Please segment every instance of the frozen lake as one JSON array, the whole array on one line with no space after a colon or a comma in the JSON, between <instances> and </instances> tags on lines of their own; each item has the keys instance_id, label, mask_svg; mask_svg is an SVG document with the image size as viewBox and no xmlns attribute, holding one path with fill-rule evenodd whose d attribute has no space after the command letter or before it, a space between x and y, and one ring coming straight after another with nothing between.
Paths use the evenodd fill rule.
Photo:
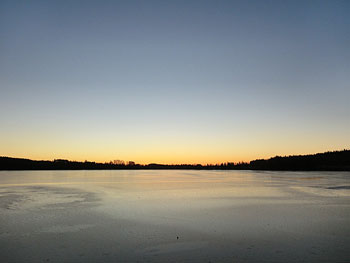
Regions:
<instances>
[{"instance_id":1,"label":"frozen lake","mask_svg":"<svg viewBox=\"0 0 350 263\"><path fill-rule=\"evenodd\" d=\"M350 172L275 172L229 171L153 170L115 171L0 171L0 262L350 262Z\"/></svg>"}]
</instances>

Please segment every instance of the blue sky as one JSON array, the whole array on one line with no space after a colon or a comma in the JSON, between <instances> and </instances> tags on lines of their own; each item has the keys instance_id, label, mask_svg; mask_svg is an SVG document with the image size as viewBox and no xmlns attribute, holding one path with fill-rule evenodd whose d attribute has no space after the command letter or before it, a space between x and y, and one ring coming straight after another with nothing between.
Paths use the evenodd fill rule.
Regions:
<instances>
[{"instance_id":1,"label":"blue sky","mask_svg":"<svg viewBox=\"0 0 350 263\"><path fill-rule=\"evenodd\" d=\"M41 159L65 158L83 160L107 161L113 159L134 160L138 162L201 162L238 161L287 154L309 153L350 147L350 108L349 104L350 94L350 3L346 1L29 1L0 1L0 122L0 155Z\"/></svg>"}]
</instances>

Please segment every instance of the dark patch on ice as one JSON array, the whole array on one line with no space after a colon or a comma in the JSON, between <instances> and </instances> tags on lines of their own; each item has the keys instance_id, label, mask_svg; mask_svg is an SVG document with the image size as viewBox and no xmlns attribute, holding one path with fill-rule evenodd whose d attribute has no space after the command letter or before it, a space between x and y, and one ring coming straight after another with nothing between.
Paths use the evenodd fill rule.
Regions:
<instances>
[{"instance_id":1,"label":"dark patch on ice","mask_svg":"<svg viewBox=\"0 0 350 263\"><path fill-rule=\"evenodd\" d=\"M6 194L8 195L0 196L0 208L10 210L15 210L16 208L16 204L26 199L21 195L17 194Z\"/></svg>"},{"instance_id":2,"label":"dark patch on ice","mask_svg":"<svg viewBox=\"0 0 350 263\"><path fill-rule=\"evenodd\" d=\"M94 193L71 188L63 188L48 186L29 186L27 187L14 187L15 190L11 192L2 192L0 196L0 209L12 210L25 209L29 208L32 209L62 209L82 207L91 206L96 205L99 200L98 196Z\"/></svg>"},{"instance_id":3,"label":"dark patch on ice","mask_svg":"<svg viewBox=\"0 0 350 263\"><path fill-rule=\"evenodd\" d=\"M327 189L337 190L346 189L350 189L350 186L336 186L334 187L327 187Z\"/></svg>"}]
</instances>

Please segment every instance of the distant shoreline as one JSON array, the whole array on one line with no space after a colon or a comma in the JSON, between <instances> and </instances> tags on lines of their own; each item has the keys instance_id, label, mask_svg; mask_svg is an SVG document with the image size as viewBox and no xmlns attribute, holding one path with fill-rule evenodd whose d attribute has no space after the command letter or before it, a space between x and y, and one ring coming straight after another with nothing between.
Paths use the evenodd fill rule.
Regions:
<instances>
[{"instance_id":1,"label":"distant shoreline","mask_svg":"<svg viewBox=\"0 0 350 263\"><path fill-rule=\"evenodd\" d=\"M7 156L0 157L0 170L243 170L298 171L350 171L350 150L344 150L340 151L333 151L307 155L277 156L267 159L260 159L247 162L234 163L230 162L212 165L212 164L205 165L197 164L177 164L173 165L152 163L147 165L137 164L131 161L127 163L122 162L114 163L99 163L86 161L84 162L71 161L62 159L57 159L53 161L40 160L33 160L21 158L5 157Z\"/></svg>"}]
</instances>

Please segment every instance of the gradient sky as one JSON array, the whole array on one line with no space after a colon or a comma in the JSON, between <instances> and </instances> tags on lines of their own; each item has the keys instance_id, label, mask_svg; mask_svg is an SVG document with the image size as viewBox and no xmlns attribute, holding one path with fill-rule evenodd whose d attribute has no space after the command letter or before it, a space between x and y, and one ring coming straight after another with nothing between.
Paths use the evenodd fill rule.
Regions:
<instances>
[{"instance_id":1,"label":"gradient sky","mask_svg":"<svg viewBox=\"0 0 350 263\"><path fill-rule=\"evenodd\" d=\"M0 155L38 159L63 158L73 160L107 161L116 159L133 160L139 163L210 163L248 160L279 155L312 153L350 148L350 1L186 1L0 1Z\"/></svg>"}]
</instances>

